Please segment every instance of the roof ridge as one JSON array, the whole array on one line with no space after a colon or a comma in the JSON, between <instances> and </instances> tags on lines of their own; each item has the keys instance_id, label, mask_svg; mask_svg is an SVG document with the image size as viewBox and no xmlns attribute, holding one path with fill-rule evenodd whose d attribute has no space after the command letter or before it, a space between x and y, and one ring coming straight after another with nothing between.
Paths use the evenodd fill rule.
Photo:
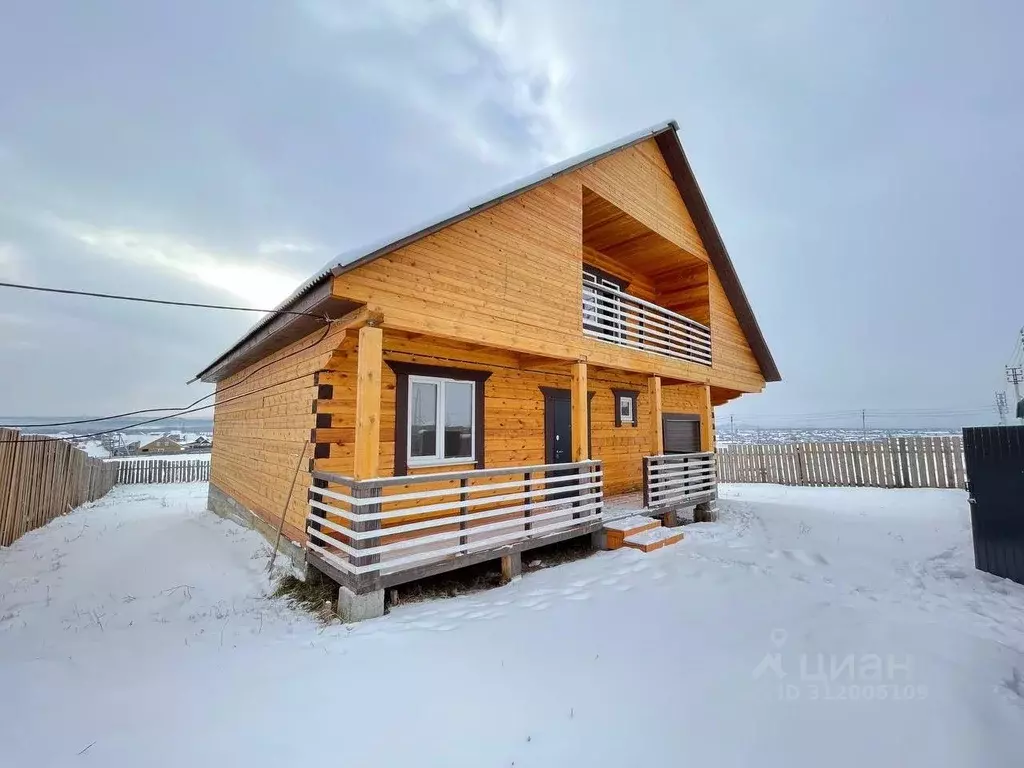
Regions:
<instances>
[{"instance_id":1,"label":"roof ridge","mask_svg":"<svg viewBox=\"0 0 1024 768\"><path fill-rule=\"evenodd\" d=\"M471 200L460 206L425 223L339 254L328 262L271 312L261 318L230 348L200 372L195 378L203 378L265 327L282 316L281 311L289 308L305 297L330 276L338 276L486 209L599 159L650 138L655 138L666 160L673 179L692 217L739 321L766 380L779 380L779 374L719 233L687 160L678 136L678 123L674 120L667 120L550 165Z\"/></svg>"}]
</instances>

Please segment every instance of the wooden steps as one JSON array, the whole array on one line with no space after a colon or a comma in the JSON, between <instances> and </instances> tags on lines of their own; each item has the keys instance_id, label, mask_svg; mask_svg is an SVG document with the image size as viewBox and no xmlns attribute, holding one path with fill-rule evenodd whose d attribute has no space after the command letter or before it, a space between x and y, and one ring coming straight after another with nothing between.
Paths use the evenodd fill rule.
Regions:
<instances>
[{"instance_id":1,"label":"wooden steps","mask_svg":"<svg viewBox=\"0 0 1024 768\"><path fill-rule=\"evenodd\" d=\"M622 518L607 523L603 526L606 539L606 549L613 550L623 547L626 538L646 531L660 527L660 522L656 519L635 515L630 517Z\"/></svg>"},{"instance_id":2,"label":"wooden steps","mask_svg":"<svg viewBox=\"0 0 1024 768\"><path fill-rule=\"evenodd\" d=\"M614 550L625 546L644 552L651 552L682 540L684 535L681 529L663 527L659 519L637 515L607 522L603 527L605 538L605 549Z\"/></svg>"},{"instance_id":3,"label":"wooden steps","mask_svg":"<svg viewBox=\"0 0 1024 768\"><path fill-rule=\"evenodd\" d=\"M637 549L643 552L650 552L681 541L684 537L683 531L664 527L656 527L651 529L626 537L623 543L626 547Z\"/></svg>"}]
</instances>

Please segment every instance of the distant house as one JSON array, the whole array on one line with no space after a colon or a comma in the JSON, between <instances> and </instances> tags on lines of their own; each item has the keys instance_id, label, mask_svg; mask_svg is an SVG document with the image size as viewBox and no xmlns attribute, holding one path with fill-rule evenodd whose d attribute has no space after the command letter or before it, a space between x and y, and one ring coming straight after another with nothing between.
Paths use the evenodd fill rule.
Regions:
<instances>
[{"instance_id":1,"label":"distant house","mask_svg":"<svg viewBox=\"0 0 1024 768\"><path fill-rule=\"evenodd\" d=\"M125 443L122 441L108 449L112 456L118 457L129 456L138 453L141 445L140 441L134 441L129 443Z\"/></svg>"},{"instance_id":2,"label":"distant house","mask_svg":"<svg viewBox=\"0 0 1024 768\"><path fill-rule=\"evenodd\" d=\"M209 452L212 446L212 441L205 436L200 436L187 445L187 450L191 452Z\"/></svg>"},{"instance_id":3,"label":"distant house","mask_svg":"<svg viewBox=\"0 0 1024 768\"><path fill-rule=\"evenodd\" d=\"M140 447L138 451L141 454L165 454L180 453L183 449L182 445L170 435L165 435Z\"/></svg>"}]
</instances>

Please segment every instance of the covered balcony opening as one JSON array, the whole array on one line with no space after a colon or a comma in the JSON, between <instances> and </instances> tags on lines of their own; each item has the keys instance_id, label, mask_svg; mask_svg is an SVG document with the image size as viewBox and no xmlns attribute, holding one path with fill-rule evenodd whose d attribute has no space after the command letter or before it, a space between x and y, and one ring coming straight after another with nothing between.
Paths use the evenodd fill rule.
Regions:
<instances>
[{"instance_id":1,"label":"covered balcony opening","mask_svg":"<svg viewBox=\"0 0 1024 768\"><path fill-rule=\"evenodd\" d=\"M710 366L711 354L709 267L706 261L655 232L598 194L583 187L583 329L585 334L609 343Z\"/></svg>"}]
</instances>

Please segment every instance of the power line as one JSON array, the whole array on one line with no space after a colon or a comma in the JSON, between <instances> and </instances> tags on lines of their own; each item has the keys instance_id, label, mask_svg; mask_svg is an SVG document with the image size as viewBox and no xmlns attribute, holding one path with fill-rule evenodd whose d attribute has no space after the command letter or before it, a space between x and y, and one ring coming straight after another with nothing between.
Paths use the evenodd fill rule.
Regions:
<instances>
[{"instance_id":1,"label":"power line","mask_svg":"<svg viewBox=\"0 0 1024 768\"><path fill-rule=\"evenodd\" d=\"M1006 396L1005 392L995 392L996 403L996 407L999 415L1000 423L1004 425L1007 423L1008 408Z\"/></svg>"},{"instance_id":2,"label":"power line","mask_svg":"<svg viewBox=\"0 0 1024 768\"><path fill-rule=\"evenodd\" d=\"M1019 334L1016 336L1014 346L1008 359L1008 367L1019 363L1024 356L1024 328L1021 328Z\"/></svg>"},{"instance_id":3,"label":"power line","mask_svg":"<svg viewBox=\"0 0 1024 768\"><path fill-rule=\"evenodd\" d=\"M325 314L318 314L296 310L276 309L262 309L247 307L167 300L142 297L46 287L6 282L0 282L0 287L38 292L118 300L163 305L233 311L282 314L310 317L328 322L332 320Z\"/></svg>"},{"instance_id":4,"label":"power line","mask_svg":"<svg viewBox=\"0 0 1024 768\"><path fill-rule=\"evenodd\" d=\"M325 328L323 333L316 341L309 345L292 351L251 371L238 381L214 391L196 400L183 408L170 408L166 407L145 409L108 416L60 422L53 422L33 424L0 424L0 428L36 428L74 425L99 422L151 413L170 411L179 412L185 412L210 398L228 391L242 384L254 375L270 365L275 365L295 355L309 350L321 344L326 338L334 321L331 321ZM175 418L173 413L168 418Z\"/></svg>"},{"instance_id":5,"label":"power line","mask_svg":"<svg viewBox=\"0 0 1024 768\"><path fill-rule=\"evenodd\" d=\"M865 417L935 416L956 415L967 415L992 412L994 405L988 405L970 408L952 408L946 409L938 408L916 409L860 409L844 411L835 411L783 414L759 414L743 415L738 418L745 420L786 419L818 419L841 418L859 418L863 421Z\"/></svg>"},{"instance_id":6,"label":"power line","mask_svg":"<svg viewBox=\"0 0 1024 768\"><path fill-rule=\"evenodd\" d=\"M206 410L241 399L255 395L272 388L307 378L310 374L306 373L299 376L270 384L251 391L229 398L218 403L187 409L177 413L139 422L120 428L100 431L82 435L72 435L68 438L62 437L45 436L31 439L1 440L0 444L11 444L15 443L22 444L42 442L62 441L71 439L76 440L82 440L125 431L150 424L173 419L186 414Z\"/></svg>"}]
</instances>

